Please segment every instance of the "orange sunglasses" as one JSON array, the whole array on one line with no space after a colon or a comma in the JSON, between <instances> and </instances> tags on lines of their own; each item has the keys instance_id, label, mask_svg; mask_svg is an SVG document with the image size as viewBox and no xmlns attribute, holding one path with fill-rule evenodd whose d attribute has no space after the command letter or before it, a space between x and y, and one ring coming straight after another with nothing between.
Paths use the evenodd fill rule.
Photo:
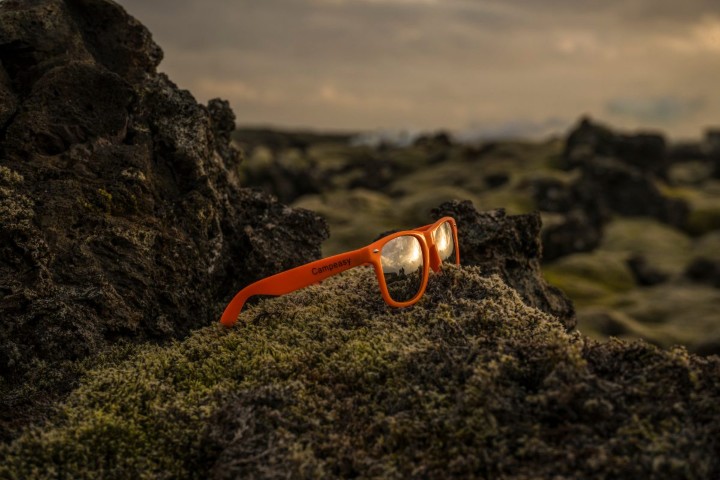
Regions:
<instances>
[{"instance_id":1,"label":"orange sunglasses","mask_svg":"<svg viewBox=\"0 0 720 480\"><path fill-rule=\"evenodd\" d=\"M283 295L319 282L329 277L358 266L365 265L373 265L379 283L381 294L387 304L393 307L406 307L416 303L426 290L429 274L429 266L435 272L439 271L443 262L460 263L456 221L451 217L445 217L432 224L412 230L398 232L384 237L363 248L325 258L279 273L256 282L239 291L225 309L220 321L224 325L229 327L235 324L243 306L249 297L256 295Z\"/></svg>"}]
</instances>

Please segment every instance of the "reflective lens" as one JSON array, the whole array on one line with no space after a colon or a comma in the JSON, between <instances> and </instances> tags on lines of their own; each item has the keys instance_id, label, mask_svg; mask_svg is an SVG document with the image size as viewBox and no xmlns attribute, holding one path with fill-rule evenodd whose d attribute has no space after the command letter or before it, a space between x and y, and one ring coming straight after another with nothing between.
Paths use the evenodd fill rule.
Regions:
<instances>
[{"instance_id":1,"label":"reflective lens","mask_svg":"<svg viewBox=\"0 0 720 480\"><path fill-rule=\"evenodd\" d=\"M441 261L456 264L455 241L451 224L447 220L433 231L433 239L437 248Z\"/></svg>"},{"instance_id":2,"label":"reflective lens","mask_svg":"<svg viewBox=\"0 0 720 480\"><path fill-rule=\"evenodd\" d=\"M397 302L407 302L416 296L420 290L422 284L424 264L422 248L420 242L415 236L403 235L388 241L383 247L381 253L381 260L383 273L390 297Z\"/></svg>"}]
</instances>

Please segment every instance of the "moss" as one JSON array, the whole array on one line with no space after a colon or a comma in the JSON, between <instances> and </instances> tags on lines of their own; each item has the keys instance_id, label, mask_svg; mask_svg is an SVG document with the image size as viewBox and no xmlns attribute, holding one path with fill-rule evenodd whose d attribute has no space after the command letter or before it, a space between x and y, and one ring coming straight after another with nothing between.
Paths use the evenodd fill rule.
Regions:
<instances>
[{"instance_id":1,"label":"moss","mask_svg":"<svg viewBox=\"0 0 720 480\"><path fill-rule=\"evenodd\" d=\"M22 175L15 171L8 168L4 166L0 166L0 181L7 185L18 185L22 183L24 179Z\"/></svg>"},{"instance_id":2,"label":"moss","mask_svg":"<svg viewBox=\"0 0 720 480\"><path fill-rule=\"evenodd\" d=\"M614 307L620 309L645 327L644 336L657 344L667 347L679 343L693 350L703 350L709 342L716 342L720 337L720 326L717 321L720 308L720 290L707 286L682 283L667 283L648 288L635 290L616 297Z\"/></svg>"},{"instance_id":3,"label":"moss","mask_svg":"<svg viewBox=\"0 0 720 480\"><path fill-rule=\"evenodd\" d=\"M32 199L26 195L18 193L15 189L0 187L0 219L9 227L26 227L34 216L34 210L33 212L34 203Z\"/></svg>"},{"instance_id":4,"label":"moss","mask_svg":"<svg viewBox=\"0 0 720 480\"><path fill-rule=\"evenodd\" d=\"M718 230L707 234L698 239L693 246L693 256L697 258L704 258L720 260L720 230Z\"/></svg>"},{"instance_id":5,"label":"moss","mask_svg":"<svg viewBox=\"0 0 720 480\"><path fill-rule=\"evenodd\" d=\"M720 230L720 205L712 207L712 206L696 208L692 209L688 219L686 228L689 233L696 236L700 236L716 230Z\"/></svg>"},{"instance_id":6,"label":"moss","mask_svg":"<svg viewBox=\"0 0 720 480\"><path fill-rule=\"evenodd\" d=\"M330 227L331 236L323 245L323 255L332 255L360 247L372 242L379 233L395 228L399 223L392 199L382 193L364 189L354 189L349 191L337 191L321 195L310 195L302 197L294 203L293 207L309 209L322 215L327 221ZM407 227L412 228L414 224Z\"/></svg>"},{"instance_id":7,"label":"moss","mask_svg":"<svg viewBox=\"0 0 720 480\"><path fill-rule=\"evenodd\" d=\"M688 202L690 208L690 212L684 228L691 236L701 236L712 231L720 229L720 184L716 181L705 181L693 188L686 187L678 188L663 187L662 191L668 196L682 199Z\"/></svg>"},{"instance_id":8,"label":"moss","mask_svg":"<svg viewBox=\"0 0 720 480\"><path fill-rule=\"evenodd\" d=\"M715 380L720 366L718 359L698 360L682 350L661 351L642 343L595 343L566 332L560 322L522 303L516 293L496 277L482 278L477 268L448 268L432 278L424 298L413 308L394 311L383 305L371 270L359 269L290 295L263 301L243 312L240 326L229 330L212 325L167 348L140 346L131 357L111 362L89 372L49 424L29 430L11 445L2 446L0 477L21 478L199 478L290 477L294 478L527 477L706 478L720 474L713 438L717 438L720 390Z\"/></svg>"},{"instance_id":9,"label":"moss","mask_svg":"<svg viewBox=\"0 0 720 480\"><path fill-rule=\"evenodd\" d=\"M632 274L627 266L623 255L610 252L597 251L592 253L580 253L564 257L545 268L543 273L548 281L562 290L575 302L581 306L602 303L610 295L630 291L636 286Z\"/></svg>"},{"instance_id":10,"label":"moss","mask_svg":"<svg viewBox=\"0 0 720 480\"><path fill-rule=\"evenodd\" d=\"M604 228L604 236L599 249L626 258L638 254L645 256L651 263L661 270L674 273L678 273L684 269L692 254L692 241L686 234L679 230L655 220L644 218L616 218Z\"/></svg>"}]
</instances>

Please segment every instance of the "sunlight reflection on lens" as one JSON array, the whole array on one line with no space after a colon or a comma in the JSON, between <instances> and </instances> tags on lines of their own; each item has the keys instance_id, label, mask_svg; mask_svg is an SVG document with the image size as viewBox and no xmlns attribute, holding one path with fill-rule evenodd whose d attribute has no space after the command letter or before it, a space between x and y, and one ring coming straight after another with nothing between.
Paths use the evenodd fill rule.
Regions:
<instances>
[{"instance_id":1,"label":"sunlight reflection on lens","mask_svg":"<svg viewBox=\"0 0 720 480\"><path fill-rule=\"evenodd\" d=\"M381 260L383 273L389 294L393 300L402 302L412 299L420 290L423 274L424 263L423 252L419 241L415 236L405 235L390 240L382 247Z\"/></svg>"},{"instance_id":2,"label":"sunlight reflection on lens","mask_svg":"<svg viewBox=\"0 0 720 480\"><path fill-rule=\"evenodd\" d=\"M449 222L446 221L433 231L433 237L441 260L444 261L455 262L454 247L455 247L452 227Z\"/></svg>"}]
</instances>

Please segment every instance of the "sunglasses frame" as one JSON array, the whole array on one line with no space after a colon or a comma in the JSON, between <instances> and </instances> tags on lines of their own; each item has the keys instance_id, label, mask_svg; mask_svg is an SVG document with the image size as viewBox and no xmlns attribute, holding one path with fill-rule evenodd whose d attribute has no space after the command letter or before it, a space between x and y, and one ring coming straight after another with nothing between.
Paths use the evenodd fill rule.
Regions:
<instances>
[{"instance_id":1,"label":"sunglasses frame","mask_svg":"<svg viewBox=\"0 0 720 480\"><path fill-rule=\"evenodd\" d=\"M455 264L460 265L459 246L456 221L451 217L444 217L431 224L416 229L397 232L383 237L369 245L356 250L335 255L311 262L268 277L249 285L238 292L227 306L219 322L228 327L234 325L247 299L255 295L267 295L276 296L283 295L319 282L344 271L363 265L372 265L378 281L382 298L389 306L399 308L411 306L419 300L426 290L430 268L435 272L439 271L443 262L440 258L433 234L445 222L449 222L453 234L455 258ZM413 236L419 241L423 257L423 277L418 293L408 301L400 302L393 300L389 293L382 268L381 253L385 244L400 236Z\"/></svg>"}]
</instances>

